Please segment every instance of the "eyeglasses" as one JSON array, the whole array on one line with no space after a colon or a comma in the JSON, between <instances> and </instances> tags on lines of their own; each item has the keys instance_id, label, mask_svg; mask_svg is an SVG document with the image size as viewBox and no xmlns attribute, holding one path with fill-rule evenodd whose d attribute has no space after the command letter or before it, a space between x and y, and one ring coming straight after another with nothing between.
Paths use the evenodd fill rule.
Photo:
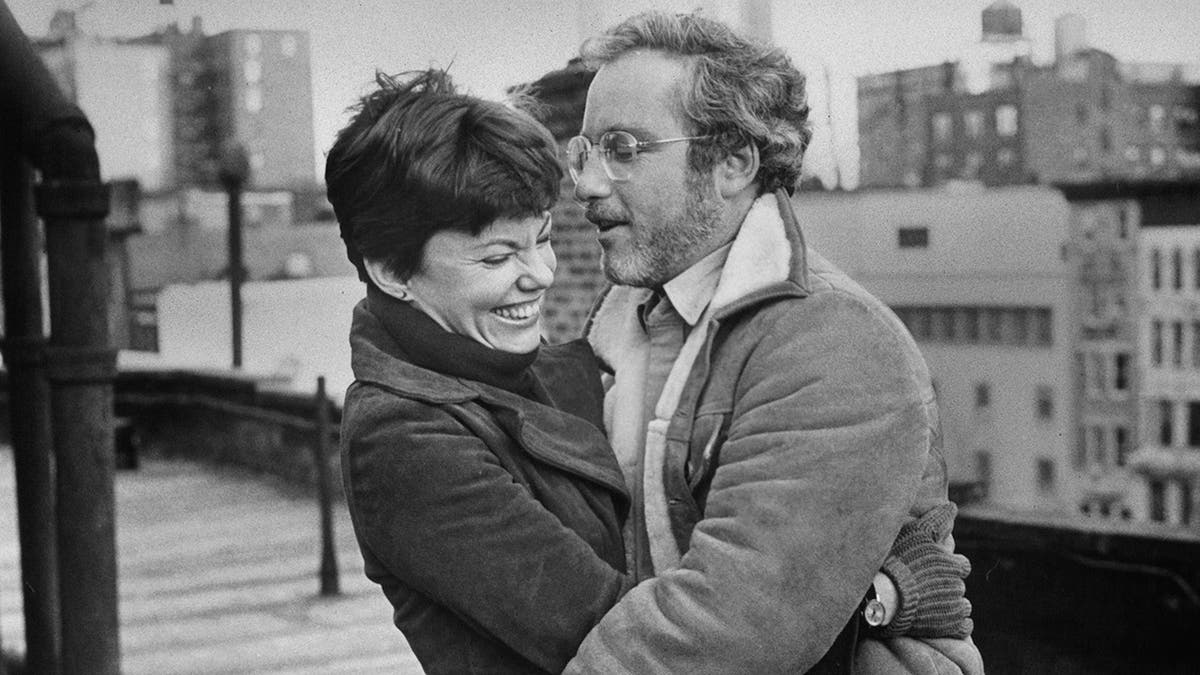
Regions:
<instances>
[{"instance_id":1,"label":"eyeglasses","mask_svg":"<svg viewBox=\"0 0 1200 675\"><path fill-rule=\"evenodd\" d=\"M629 180L631 176L633 163L642 149L663 144L709 138L709 136L693 136L644 141L640 141L628 131L609 131L600 136L597 145L604 169L609 179L615 182L621 182ZM566 150L569 172L574 182L578 183L587 163L593 148L591 141L585 136L575 136L568 142Z\"/></svg>"}]
</instances>

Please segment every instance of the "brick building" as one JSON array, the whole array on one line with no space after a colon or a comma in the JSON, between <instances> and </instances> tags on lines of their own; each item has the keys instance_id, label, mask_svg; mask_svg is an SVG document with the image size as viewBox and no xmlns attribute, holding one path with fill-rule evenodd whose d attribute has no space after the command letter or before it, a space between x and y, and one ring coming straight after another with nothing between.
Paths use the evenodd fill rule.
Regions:
<instances>
[{"instance_id":1,"label":"brick building","mask_svg":"<svg viewBox=\"0 0 1200 675\"><path fill-rule=\"evenodd\" d=\"M933 186L951 180L976 180L988 185L1028 183L1091 182L1107 178L1162 179L1200 173L1200 67L1184 64L1122 64L1106 52L1085 46L1083 19L1076 15L1061 16L1056 25L1056 61L1046 66L1033 64L1021 32L1019 9L1001 0L983 11L983 40L961 60L927 67L861 77L858 84L861 185L865 187Z\"/></svg>"}]
</instances>

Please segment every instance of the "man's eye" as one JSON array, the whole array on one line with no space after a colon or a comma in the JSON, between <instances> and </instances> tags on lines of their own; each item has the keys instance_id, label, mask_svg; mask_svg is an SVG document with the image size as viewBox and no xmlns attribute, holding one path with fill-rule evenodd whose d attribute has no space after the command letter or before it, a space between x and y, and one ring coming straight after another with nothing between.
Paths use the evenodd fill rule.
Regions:
<instances>
[{"instance_id":1,"label":"man's eye","mask_svg":"<svg viewBox=\"0 0 1200 675\"><path fill-rule=\"evenodd\" d=\"M537 240L537 245L542 246L550 244L552 240L552 237L547 235Z\"/></svg>"},{"instance_id":2,"label":"man's eye","mask_svg":"<svg viewBox=\"0 0 1200 675\"><path fill-rule=\"evenodd\" d=\"M481 262L489 266L498 266L504 264L510 257L509 253L503 255L489 256L481 259Z\"/></svg>"},{"instance_id":3,"label":"man's eye","mask_svg":"<svg viewBox=\"0 0 1200 675\"><path fill-rule=\"evenodd\" d=\"M637 149L636 145L630 145L614 143L609 148L609 154L611 159L621 162L631 162L637 157Z\"/></svg>"}]
</instances>

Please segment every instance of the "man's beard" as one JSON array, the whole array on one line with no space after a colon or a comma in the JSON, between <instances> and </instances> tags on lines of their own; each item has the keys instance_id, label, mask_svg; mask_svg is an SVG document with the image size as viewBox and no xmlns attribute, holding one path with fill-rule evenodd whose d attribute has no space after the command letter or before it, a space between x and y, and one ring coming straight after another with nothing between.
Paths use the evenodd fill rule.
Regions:
<instances>
[{"instance_id":1,"label":"man's beard","mask_svg":"<svg viewBox=\"0 0 1200 675\"><path fill-rule=\"evenodd\" d=\"M602 256L605 274L614 284L651 288L659 287L682 272L709 252L705 248L714 246L713 236L721 227L722 205L708 176L690 169L684 185L689 197L684 212L672 222L661 223L654 227L635 229L629 241L629 249L616 259L605 251Z\"/></svg>"}]
</instances>

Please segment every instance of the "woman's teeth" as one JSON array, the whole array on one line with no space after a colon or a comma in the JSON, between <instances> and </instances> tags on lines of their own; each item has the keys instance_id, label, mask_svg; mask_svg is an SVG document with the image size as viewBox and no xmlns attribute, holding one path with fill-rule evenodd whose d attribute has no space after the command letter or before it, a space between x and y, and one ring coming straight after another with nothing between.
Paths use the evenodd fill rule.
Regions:
<instances>
[{"instance_id":1,"label":"woman's teeth","mask_svg":"<svg viewBox=\"0 0 1200 675\"><path fill-rule=\"evenodd\" d=\"M539 301L535 300L529 302L510 305L493 309L492 312L503 318L511 320L526 320L538 314L539 308Z\"/></svg>"}]
</instances>

